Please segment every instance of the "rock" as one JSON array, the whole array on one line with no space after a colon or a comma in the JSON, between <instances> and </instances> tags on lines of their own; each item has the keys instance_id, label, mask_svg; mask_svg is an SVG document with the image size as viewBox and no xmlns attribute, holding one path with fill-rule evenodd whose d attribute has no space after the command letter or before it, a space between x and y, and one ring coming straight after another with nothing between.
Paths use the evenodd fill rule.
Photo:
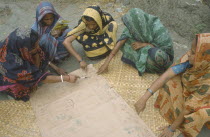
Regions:
<instances>
[{"instance_id":1,"label":"rock","mask_svg":"<svg viewBox=\"0 0 210 137\"><path fill-rule=\"evenodd\" d=\"M2 24L6 23L6 22L9 18L8 17L12 15L12 11L10 7L7 5L2 6L1 4L0 9L0 24Z\"/></svg>"},{"instance_id":2,"label":"rock","mask_svg":"<svg viewBox=\"0 0 210 137\"><path fill-rule=\"evenodd\" d=\"M124 11L120 8L116 8L116 12L120 12L120 13Z\"/></svg>"},{"instance_id":3,"label":"rock","mask_svg":"<svg viewBox=\"0 0 210 137\"><path fill-rule=\"evenodd\" d=\"M121 0L116 0L115 3L120 4L121 2Z\"/></svg>"},{"instance_id":4,"label":"rock","mask_svg":"<svg viewBox=\"0 0 210 137\"><path fill-rule=\"evenodd\" d=\"M125 5L125 6L130 4L130 0L123 0L123 5Z\"/></svg>"},{"instance_id":5,"label":"rock","mask_svg":"<svg viewBox=\"0 0 210 137\"><path fill-rule=\"evenodd\" d=\"M209 32L210 30L210 26L209 24L210 20L209 9L207 5L210 4L210 0L202 0L202 2L206 2L206 5L203 4L202 3L195 0L182 0L184 1L170 0L133 0L131 1L130 2L132 7L135 8L137 7L142 9L143 10L148 13L156 16L160 18L161 22L169 29L173 30L180 35L180 36L185 38L190 41L194 38L195 34L205 32Z\"/></svg>"},{"instance_id":6,"label":"rock","mask_svg":"<svg viewBox=\"0 0 210 137\"><path fill-rule=\"evenodd\" d=\"M11 14L11 8L7 5L3 6L0 6L0 16L7 16Z\"/></svg>"},{"instance_id":7,"label":"rock","mask_svg":"<svg viewBox=\"0 0 210 137\"><path fill-rule=\"evenodd\" d=\"M104 6L107 8L112 8L114 6L113 3L109 3Z\"/></svg>"},{"instance_id":8,"label":"rock","mask_svg":"<svg viewBox=\"0 0 210 137\"><path fill-rule=\"evenodd\" d=\"M210 7L210 0L201 0L201 2L205 4L209 7Z\"/></svg>"}]
</instances>

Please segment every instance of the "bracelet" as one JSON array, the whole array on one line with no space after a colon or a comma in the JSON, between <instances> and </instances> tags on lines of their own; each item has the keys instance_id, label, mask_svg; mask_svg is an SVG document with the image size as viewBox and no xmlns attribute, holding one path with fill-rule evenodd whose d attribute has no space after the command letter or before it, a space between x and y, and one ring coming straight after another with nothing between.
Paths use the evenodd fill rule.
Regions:
<instances>
[{"instance_id":1,"label":"bracelet","mask_svg":"<svg viewBox=\"0 0 210 137\"><path fill-rule=\"evenodd\" d=\"M150 88L146 89L153 95L154 93Z\"/></svg>"},{"instance_id":2,"label":"bracelet","mask_svg":"<svg viewBox=\"0 0 210 137\"><path fill-rule=\"evenodd\" d=\"M63 82L63 75L61 75L61 82Z\"/></svg>"},{"instance_id":3,"label":"bracelet","mask_svg":"<svg viewBox=\"0 0 210 137\"><path fill-rule=\"evenodd\" d=\"M171 127L171 125L168 126L169 131L174 132L177 130L172 130Z\"/></svg>"}]
</instances>

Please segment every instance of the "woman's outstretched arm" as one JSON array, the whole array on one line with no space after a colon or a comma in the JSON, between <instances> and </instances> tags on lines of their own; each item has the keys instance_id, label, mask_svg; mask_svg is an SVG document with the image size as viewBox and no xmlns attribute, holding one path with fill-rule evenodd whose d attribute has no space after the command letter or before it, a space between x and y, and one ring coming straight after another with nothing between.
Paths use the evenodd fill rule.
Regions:
<instances>
[{"instance_id":1,"label":"woman's outstretched arm","mask_svg":"<svg viewBox=\"0 0 210 137\"><path fill-rule=\"evenodd\" d=\"M143 96L134 104L136 105L134 105L137 112L138 113L139 113L145 109L147 100L159 89L170 79L176 75L173 70L172 68L169 68L166 72L161 75L157 80L155 80L149 88L149 90L147 90Z\"/></svg>"},{"instance_id":2,"label":"woman's outstretched arm","mask_svg":"<svg viewBox=\"0 0 210 137\"><path fill-rule=\"evenodd\" d=\"M171 125L163 127L162 127L158 130L162 130L162 133L158 136L161 137L172 137L176 129L179 128L182 123L183 123L184 119L184 115L186 115L190 113L190 111L186 110L185 111L185 107L184 110L182 110L178 117L177 117Z\"/></svg>"},{"instance_id":3,"label":"woman's outstretched arm","mask_svg":"<svg viewBox=\"0 0 210 137\"><path fill-rule=\"evenodd\" d=\"M125 43L127 39L123 39L125 40L118 41L116 45L113 49L109 55L106 59L104 63L99 69L97 73L100 74L106 71L107 71L108 67L109 64L112 59L124 44Z\"/></svg>"},{"instance_id":4,"label":"woman's outstretched arm","mask_svg":"<svg viewBox=\"0 0 210 137\"><path fill-rule=\"evenodd\" d=\"M62 75L67 75L67 72L63 69L57 66L51 62L49 62L49 66L53 68L57 73L57 74Z\"/></svg>"},{"instance_id":5,"label":"woman's outstretched arm","mask_svg":"<svg viewBox=\"0 0 210 137\"><path fill-rule=\"evenodd\" d=\"M53 83L62 82L67 81L65 82L75 83L79 77L75 75L66 75L56 76L50 75L48 76L41 82L46 83Z\"/></svg>"}]
</instances>

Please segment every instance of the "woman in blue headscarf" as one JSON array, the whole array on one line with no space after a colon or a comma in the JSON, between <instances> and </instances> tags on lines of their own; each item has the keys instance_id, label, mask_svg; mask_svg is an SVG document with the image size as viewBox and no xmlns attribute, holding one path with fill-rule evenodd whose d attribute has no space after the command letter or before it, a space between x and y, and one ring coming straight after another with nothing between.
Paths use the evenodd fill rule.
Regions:
<instances>
[{"instance_id":1,"label":"woman in blue headscarf","mask_svg":"<svg viewBox=\"0 0 210 137\"><path fill-rule=\"evenodd\" d=\"M49 2L42 2L37 6L36 13L36 20L34 24L32 25L32 29L38 33L39 37L40 37L44 34L50 33L50 34L58 40L58 45L56 54L54 58L54 61L59 62L66 57L69 56L69 52L66 49L62 43L63 43L65 35L71 30L69 28L68 30L68 25L55 10L53 5ZM57 22L60 22L62 26L60 26L60 28L54 31L51 31L53 30Z\"/></svg>"},{"instance_id":2,"label":"woman in blue headscarf","mask_svg":"<svg viewBox=\"0 0 210 137\"><path fill-rule=\"evenodd\" d=\"M34 30L25 28L23 29L18 28L9 35L5 40L0 42L0 92L4 92L11 96L17 100L28 101L30 97L29 95L31 91L33 91L37 86L39 82L50 83L67 81L73 83L77 81L77 76L72 75L68 75L54 76L47 72L47 68L48 64L54 57L56 53L58 41L53 37L50 36L50 34L43 34L39 40L38 34Z\"/></svg>"}]
</instances>

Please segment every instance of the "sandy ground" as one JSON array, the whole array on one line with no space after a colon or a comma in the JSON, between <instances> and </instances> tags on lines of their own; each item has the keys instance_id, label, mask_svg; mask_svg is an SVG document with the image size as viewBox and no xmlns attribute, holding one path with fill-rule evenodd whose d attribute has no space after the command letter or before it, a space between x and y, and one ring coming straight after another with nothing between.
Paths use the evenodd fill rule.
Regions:
<instances>
[{"instance_id":1,"label":"sandy ground","mask_svg":"<svg viewBox=\"0 0 210 137\"><path fill-rule=\"evenodd\" d=\"M100 5L103 10L108 12L111 13L114 18L118 23L119 27L118 32L118 37L119 37L124 27L121 21L121 15L127 11L131 6L135 7L131 4L124 6L123 4L123 0L102 0L99 2L96 0L68 0L70 1L64 0L50 0L53 4L57 11L63 18L71 21L70 24L70 28L73 28L77 23L84 10L87 6L92 4L96 4ZM39 2L32 0L28 1L24 0L0 0L0 30L1 32L0 39L4 39L8 34L16 28L25 26L26 27L30 27L33 23L35 19L35 13L36 7ZM184 37L179 35L173 28L169 28L169 30L174 41L175 56L177 59L189 49L190 45L190 40ZM83 54L82 48L76 41L74 45L74 46L77 50ZM71 71L77 68L78 67L78 62L73 65L77 67L70 66L74 68L68 70ZM92 63L96 62L92 62L88 60L88 62ZM163 23L167 25L167 21L166 24L163 20ZM119 12L119 7L121 11L123 12Z\"/></svg>"}]
</instances>

